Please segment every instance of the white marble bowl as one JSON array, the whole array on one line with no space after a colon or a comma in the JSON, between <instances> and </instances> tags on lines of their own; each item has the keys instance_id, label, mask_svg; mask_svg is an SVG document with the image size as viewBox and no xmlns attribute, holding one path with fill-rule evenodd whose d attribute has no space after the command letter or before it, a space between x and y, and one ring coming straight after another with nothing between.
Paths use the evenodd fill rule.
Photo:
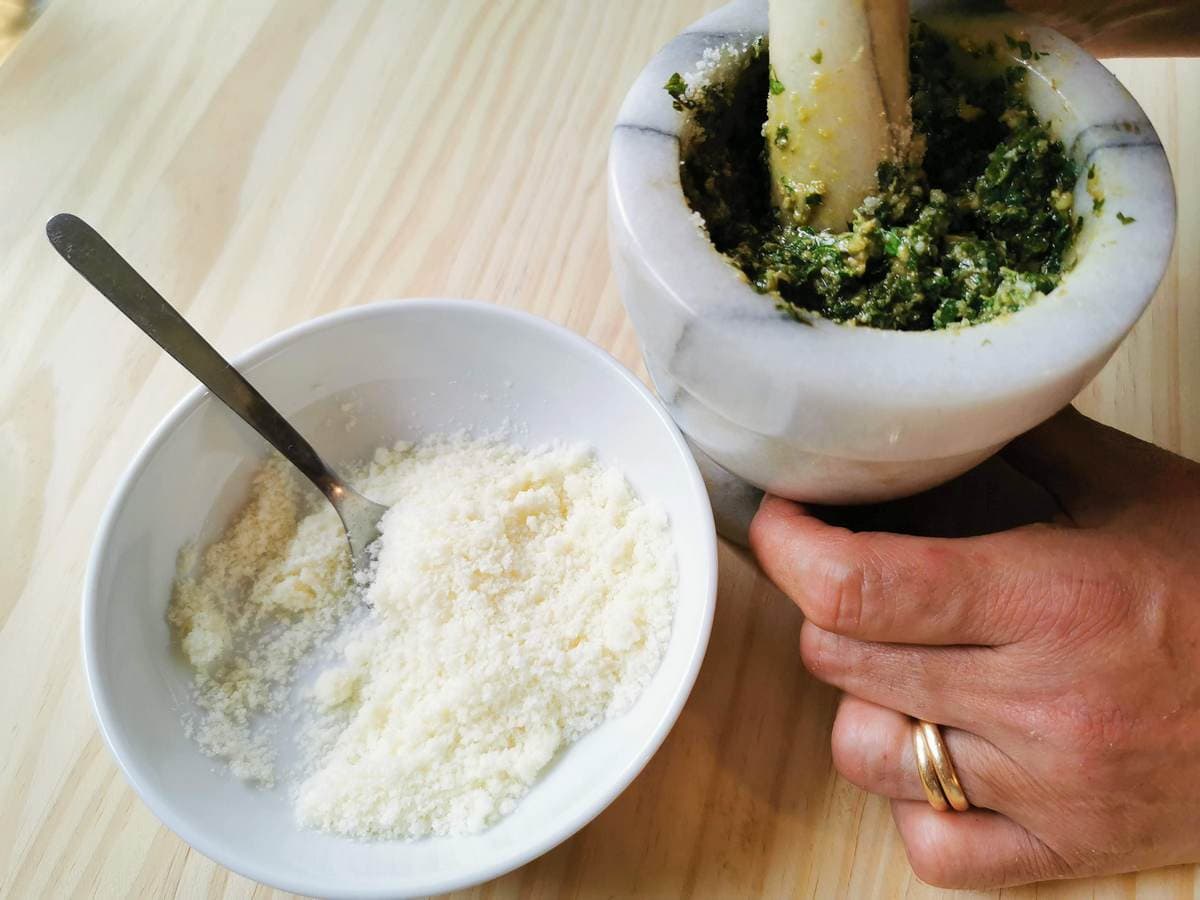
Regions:
<instances>
[{"instance_id":1,"label":"white marble bowl","mask_svg":"<svg viewBox=\"0 0 1200 900\"><path fill-rule=\"evenodd\" d=\"M679 172L682 120L662 86L673 72L694 73L709 49L752 41L766 31L766 0L736 0L687 29L655 55L629 92L614 128L609 159L610 241L618 283L659 394L695 447L722 467L707 466L720 525L730 532L730 504L753 499L749 484L795 499L824 503L875 502L919 492L964 472L1062 407L1098 372L1146 307L1165 270L1175 231L1174 187L1164 150L1143 111L1117 80L1092 57L1057 33L1003 12L956 15L943 4L914 0L913 13L944 34L1007 45L1003 35L1021 35L1046 56L1014 63L1028 66L1030 101L1080 165L1075 208L1084 214L1077 264L1051 295L1011 317L966 329L907 333L843 326L823 319L806 328L777 312L770 298L756 293L699 229L682 193ZM1107 199L1101 215L1093 215L1084 179L1093 164ZM1122 226L1117 211L1137 221Z\"/></svg>"}]
</instances>

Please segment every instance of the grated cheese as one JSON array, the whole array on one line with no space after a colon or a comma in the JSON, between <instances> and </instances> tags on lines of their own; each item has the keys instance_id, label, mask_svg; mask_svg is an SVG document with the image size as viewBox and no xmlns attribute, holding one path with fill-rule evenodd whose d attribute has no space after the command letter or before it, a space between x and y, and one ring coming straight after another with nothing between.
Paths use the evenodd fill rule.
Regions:
<instances>
[{"instance_id":1,"label":"grated cheese","mask_svg":"<svg viewBox=\"0 0 1200 900\"><path fill-rule=\"evenodd\" d=\"M493 439L477 440L462 434L382 449L352 479L367 495L393 506L384 518L371 581L363 594L370 611L347 627L336 658L303 693L312 728L302 729L312 763L294 792L300 824L349 836L402 838L477 832L511 811L561 749L634 703L657 669L671 630L678 575L666 513L638 499L620 472L601 466L586 448L555 445L530 451ZM285 464L276 460L260 473L246 511L205 555L199 578L179 577L169 617L194 668L201 720L193 730L204 751L227 760L236 774L270 784L274 760L256 727L255 714L276 712L300 658L331 634L334 623L356 605L343 538L331 510L308 504Z\"/></svg>"}]
</instances>

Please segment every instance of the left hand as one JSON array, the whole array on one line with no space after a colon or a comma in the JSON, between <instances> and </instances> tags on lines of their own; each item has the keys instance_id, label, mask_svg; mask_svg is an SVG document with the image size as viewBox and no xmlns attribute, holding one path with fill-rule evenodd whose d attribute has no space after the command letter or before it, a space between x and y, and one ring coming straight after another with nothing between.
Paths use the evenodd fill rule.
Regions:
<instances>
[{"instance_id":1,"label":"left hand","mask_svg":"<svg viewBox=\"0 0 1200 900\"><path fill-rule=\"evenodd\" d=\"M833 760L843 776L867 790L893 799L893 814L917 877L941 887L982 888L1079 875L1103 874L1200 860L1200 467L1068 411L1011 445L1006 488L957 498L956 509L977 509L1010 497L1015 480L1040 483L1057 501L1055 521L962 538L939 538L834 527L796 503L766 497L751 528L751 545L763 569L805 612L800 651L810 672L847 693L833 725ZM966 795L975 808L965 812L936 812L926 801L913 759L910 716L938 723Z\"/></svg>"}]
</instances>

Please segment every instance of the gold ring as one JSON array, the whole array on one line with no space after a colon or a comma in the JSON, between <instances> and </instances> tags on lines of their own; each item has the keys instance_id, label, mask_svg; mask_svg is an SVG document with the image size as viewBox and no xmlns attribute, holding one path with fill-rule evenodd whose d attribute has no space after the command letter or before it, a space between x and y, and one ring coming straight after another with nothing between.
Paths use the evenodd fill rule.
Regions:
<instances>
[{"instance_id":1,"label":"gold ring","mask_svg":"<svg viewBox=\"0 0 1200 900\"><path fill-rule=\"evenodd\" d=\"M946 802L956 811L967 811L971 806L958 778L938 725L922 720L917 720L914 733L920 736Z\"/></svg>"},{"instance_id":2,"label":"gold ring","mask_svg":"<svg viewBox=\"0 0 1200 900\"><path fill-rule=\"evenodd\" d=\"M912 732L912 740L918 773L928 801L933 808L938 811L946 811L951 808L943 792L930 754L921 730L915 720Z\"/></svg>"}]
</instances>

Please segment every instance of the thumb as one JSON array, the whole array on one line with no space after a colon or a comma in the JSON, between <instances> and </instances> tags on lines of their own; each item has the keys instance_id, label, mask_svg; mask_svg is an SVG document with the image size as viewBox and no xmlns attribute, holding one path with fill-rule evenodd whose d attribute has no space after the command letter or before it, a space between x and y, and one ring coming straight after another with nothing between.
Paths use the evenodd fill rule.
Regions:
<instances>
[{"instance_id":1,"label":"thumb","mask_svg":"<svg viewBox=\"0 0 1200 900\"><path fill-rule=\"evenodd\" d=\"M1178 498L1181 471L1196 466L1151 444L1090 419L1069 406L1053 417L1010 443L1001 453L1002 457L1020 472L1049 491L1075 524L1086 527L1102 525L1118 517L1149 514L1157 510L1165 498ZM1197 483L1194 476L1183 481Z\"/></svg>"}]
</instances>

